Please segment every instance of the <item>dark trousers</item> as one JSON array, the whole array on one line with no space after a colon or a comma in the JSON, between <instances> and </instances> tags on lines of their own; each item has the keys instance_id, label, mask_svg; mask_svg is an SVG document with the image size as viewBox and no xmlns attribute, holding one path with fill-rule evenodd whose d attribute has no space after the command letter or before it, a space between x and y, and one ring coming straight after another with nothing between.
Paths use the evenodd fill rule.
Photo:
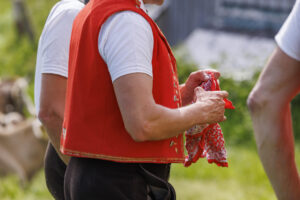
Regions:
<instances>
[{"instance_id":1,"label":"dark trousers","mask_svg":"<svg viewBox=\"0 0 300 200\"><path fill-rule=\"evenodd\" d=\"M64 200L64 179L66 168L66 166L62 160L61 160L56 151L50 142L49 141L45 156L45 172L46 184L50 192L55 199L56 200Z\"/></svg>"},{"instance_id":2,"label":"dark trousers","mask_svg":"<svg viewBox=\"0 0 300 200\"><path fill-rule=\"evenodd\" d=\"M168 182L170 170L170 164L146 164L124 163L119 163L97 159L93 159L72 157L68 165L65 176L65 196L66 200L175 200L175 192L172 186Z\"/></svg>"}]
</instances>

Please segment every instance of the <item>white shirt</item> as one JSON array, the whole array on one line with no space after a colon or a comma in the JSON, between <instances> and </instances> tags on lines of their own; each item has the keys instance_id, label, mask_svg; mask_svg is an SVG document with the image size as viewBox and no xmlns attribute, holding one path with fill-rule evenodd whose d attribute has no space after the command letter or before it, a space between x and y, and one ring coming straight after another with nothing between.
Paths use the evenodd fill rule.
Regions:
<instances>
[{"instance_id":1,"label":"white shirt","mask_svg":"<svg viewBox=\"0 0 300 200\"><path fill-rule=\"evenodd\" d=\"M34 98L36 109L36 113L40 112L39 111L40 99L40 94L42 78L42 73L56 74L64 77L68 77L68 70L69 48L72 26L74 20L79 11L85 6L85 5L77 0L62 0L54 6L50 12L39 40L36 65L35 82Z\"/></svg>"},{"instance_id":2,"label":"white shirt","mask_svg":"<svg viewBox=\"0 0 300 200\"><path fill-rule=\"evenodd\" d=\"M294 6L292 11L276 36L275 39L278 45L281 49L283 51L292 58L297 60L300 61L300 0L297 0Z\"/></svg>"},{"instance_id":3,"label":"white shirt","mask_svg":"<svg viewBox=\"0 0 300 200\"><path fill-rule=\"evenodd\" d=\"M99 33L98 44L99 52L106 63L108 67L112 80L113 81L124 75L138 72L147 74L152 77L152 65L153 43L154 43L152 30L150 25L146 19L137 13L130 11L121 11L109 17L102 26ZM142 9L146 12L143 2L140 0Z\"/></svg>"}]
</instances>

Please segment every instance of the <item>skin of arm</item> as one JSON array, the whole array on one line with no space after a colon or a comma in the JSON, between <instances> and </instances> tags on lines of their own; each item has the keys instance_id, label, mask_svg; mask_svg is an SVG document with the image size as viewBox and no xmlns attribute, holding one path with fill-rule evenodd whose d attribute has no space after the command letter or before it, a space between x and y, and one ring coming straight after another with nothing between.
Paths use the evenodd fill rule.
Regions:
<instances>
[{"instance_id":1,"label":"skin of arm","mask_svg":"<svg viewBox=\"0 0 300 200\"><path fill-rule=\"evenodd\" d=\"M261 74L259 79L248 98L248 106L251 114L258 151L262 163L272 185L279 200L295 200L300 199L300 181L295 161L294 150L294 142L290 106L290 102L299 91L300 87L300 81L299 77L300 73L300 62L293 59L284 53L281 49L277 47L270 59L266 67Z\"/></svg>"},{"instance_id":2,"label":"skin of arm","mask_svg":"<svg viewBox=\"0 0 300 200\"><path fill-rule=\"evenodd\" d=\"M52 144L56 150L61 159L67 164L69 160L69 157L64 155L60 153L59 148L60 150L60 139L61 133L64 114L65 102L65 97L67 82L67 78L58 75L52 74L42 74L42 81L40 101L40 110L38 114L38 117L44 126L48 134L50 140Z\"/></svg>"},{"instance_id":3,"label":"skin of arm","mask_svg":"<svg viewBox=\"0 0 300 200\"><path fill-rule=\"evenodd\" d=\"M124 124L127 131L136 142L155 140L160 140L176 136L194 125L198 124L215 123L225 120L224 111L225 113L223 97L227 97L228 93L224 91L218 91L208 92L202 91L198 94L199 98L198 102L178 109L170 109L157 104L155 102L152 95L152 77L142 73L135 73L126 75L120 77L113 82L113 84L119 107L121 112Z\"/></svg>"}]
</instances>

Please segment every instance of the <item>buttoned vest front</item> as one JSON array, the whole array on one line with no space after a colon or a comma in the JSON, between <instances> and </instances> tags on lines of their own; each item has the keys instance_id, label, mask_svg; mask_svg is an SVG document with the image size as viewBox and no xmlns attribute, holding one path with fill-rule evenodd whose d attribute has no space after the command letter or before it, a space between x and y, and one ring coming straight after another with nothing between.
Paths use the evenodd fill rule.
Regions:
<instances>
[{"instance_id":1,"label":"buttoned vest front","mask_svg":"<svg viewBox=\"0 0 300 200\"><path fill-rule=\"evenodd\" d=\"M184 161L183 138L182 134L176 137L171 138L159 141L135 142L125 129L113 88L112 81L106 64L100 55L98 49L98 35L102 25L108 17L117 12L126 10L136 12L145 18L151 26L153 34L154 42L152 63L153 73L153 97L156 103L169 108L175 109L181 106L176 67L176 62L167 41L155 23L138 5L135 0L91 0L78 15L74 21L70 45L69 70L66 99L65 113L61 141L61 153L71 156L95 158L119 162L158 163L172 163Z\"/></svg>"}]
</instances>

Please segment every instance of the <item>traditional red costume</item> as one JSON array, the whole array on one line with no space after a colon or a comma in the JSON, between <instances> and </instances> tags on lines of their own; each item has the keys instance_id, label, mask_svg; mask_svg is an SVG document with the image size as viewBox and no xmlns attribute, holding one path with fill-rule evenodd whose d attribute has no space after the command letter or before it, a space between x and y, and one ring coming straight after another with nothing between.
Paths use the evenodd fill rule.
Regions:
<instances>
[{"instance_id":1,"label":"traditional red costume","mask_svg":"<svg viewBox=\"0 0 300 200\"><path fill-rule=\"evenodd\" d=\"M183 138L182 134L177 137L159 141L139 142L135 142L126 131L123 122L113 88L112 81L106 64L98 52L98 37L99 31L102 25L108 17L117 12L128 10L138 13L148 21L153 31L154 45L152 62L153 70L153 96L156 103L169 108L177 108L181 106L181 101L179 91L179 85L177 77L176 62L167 41L155 23L139 6L135 0L104 0L94 1L92 0L80 13L76 18L73 25L73 30L70 45L69 72L66 101L66 105L61 142L61 153L71 156L95 158L120 162L132 162L141 163L145 162L154 163L167 163L184 162L184 153Z\"/></svg>"}]
</instances>

